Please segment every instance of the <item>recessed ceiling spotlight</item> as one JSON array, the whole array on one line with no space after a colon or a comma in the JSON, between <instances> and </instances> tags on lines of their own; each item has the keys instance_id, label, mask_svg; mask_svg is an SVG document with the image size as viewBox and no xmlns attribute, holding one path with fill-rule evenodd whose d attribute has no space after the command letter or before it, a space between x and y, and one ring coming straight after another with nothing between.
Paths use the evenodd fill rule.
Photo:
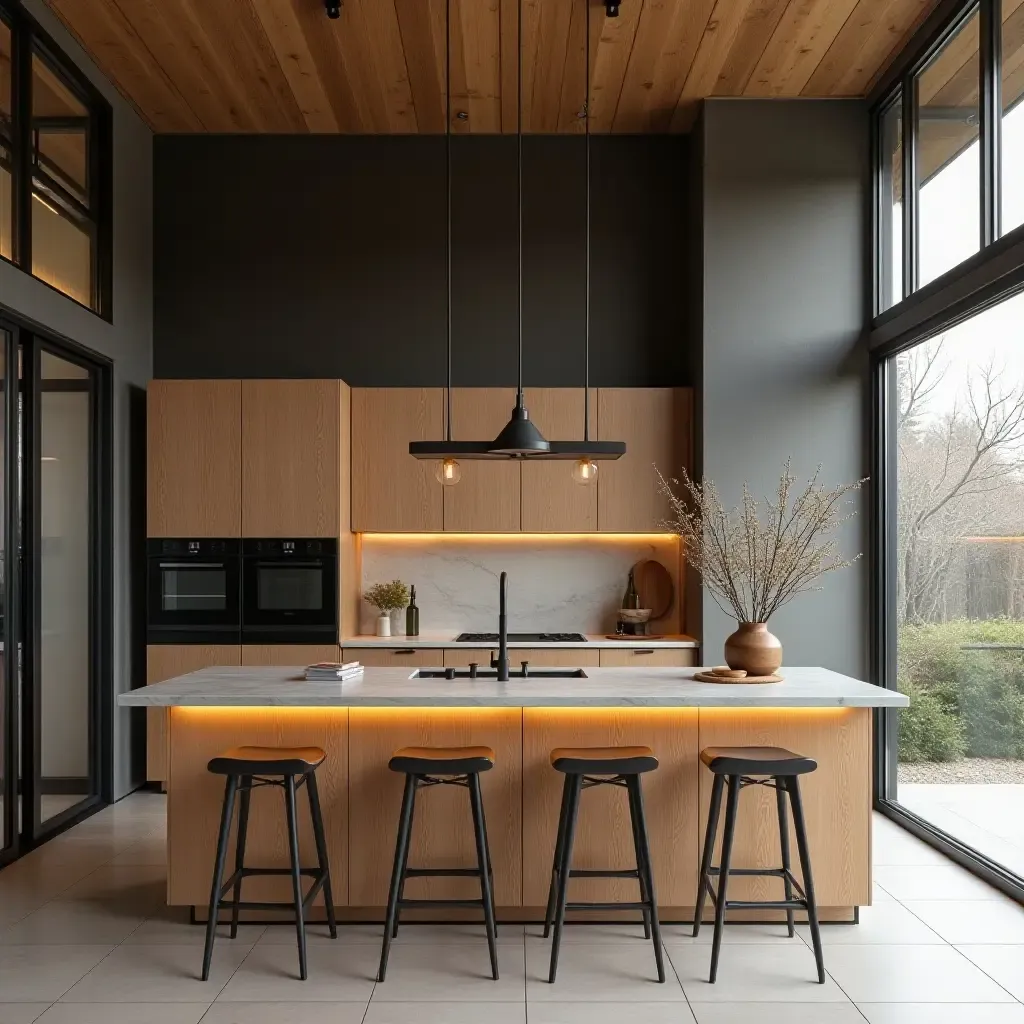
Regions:
<instances>
[{"instance_id":1,"label":"recessed ceiling spotlight","mask_svg":"<svg viewBox=\"0 0 1024 1024\"><path fill-rule=\"evenodd\" d=\"M605 0L606 14L608 18L615 18L619 16L619 4L618 0Z\"/></svg>"},{"instance_id":2,"label":"recessed ceiling spotlight","mask_svg":"<svg viewBox=\"0 0 1024 1024\"><path fill-rule=\"evenodd\" d=\"M334 19L339 19L341 11L342 0L325 0L326 11L329 18Z\"/></svg>"}]
</instances>

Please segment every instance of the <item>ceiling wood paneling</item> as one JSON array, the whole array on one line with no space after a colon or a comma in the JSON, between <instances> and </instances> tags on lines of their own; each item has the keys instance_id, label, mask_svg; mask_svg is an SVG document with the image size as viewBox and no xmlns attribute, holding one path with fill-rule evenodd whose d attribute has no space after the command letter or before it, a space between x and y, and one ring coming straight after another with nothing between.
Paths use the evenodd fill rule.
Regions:
<instances>
[{"instance_id":1,"label":"ceiling wood paneling","mask_svg":"<svg viewBox=\"0 0 1024 1024\"><path fill-rule=\"evenodd\" d=\"M439 133L444 130L445 0L344 0L341 19L329 20L320 0L46 0L99 64L157 132ZM591 129L601 132L687 131L701 99L712 96L827 97L864 95L936 0L622 0L620 17L608 20L601 0L590 0L592 22L590 83ZM516 130L517 0L451 0L453 130L491 134ZM523 126L530 132L577 132L584 104L585 0L523 0Z\"/></svg>"}]
</instances>

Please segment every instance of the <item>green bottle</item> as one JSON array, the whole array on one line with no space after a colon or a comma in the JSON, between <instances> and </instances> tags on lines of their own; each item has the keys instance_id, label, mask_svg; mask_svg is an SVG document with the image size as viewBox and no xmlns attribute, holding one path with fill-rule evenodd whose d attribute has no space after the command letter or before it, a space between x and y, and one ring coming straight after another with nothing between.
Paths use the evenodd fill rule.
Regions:
<instances>
[{"instance_id":1,"label":"green bottle","mask_svg":"<svg viewBox=\"0 0 1024 1024\"><path fill-rule=\"evenodd\" d=\"M631 568L629 572L628 582L621 606L624 609L638 609L640 606L640 599L635 585L634 570Z\"/></svg>"},{"instance_id":2,"label":"green bottle","mask_svg":"<svg viewBox=\"0 0 1024 1024\"><path fill-rule=\"evenodd\" d=\"M416 604L416 597L415 586L411 586L410 603L406 610L406 636L419 636L419 610Z\"/></svg>"}]
</instances>

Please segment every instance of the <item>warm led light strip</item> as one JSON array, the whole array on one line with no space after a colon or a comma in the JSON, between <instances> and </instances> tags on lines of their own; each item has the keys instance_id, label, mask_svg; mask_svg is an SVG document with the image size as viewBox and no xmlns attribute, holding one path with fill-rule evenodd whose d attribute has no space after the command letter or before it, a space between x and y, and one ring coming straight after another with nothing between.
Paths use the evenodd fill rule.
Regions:
<instances>
[{"instance_id":1,"label":"warm led light strip","mask_svg":"<svg viewBox=\"0 0 1024 1024\"><path fill-rule=\"evenodd\" d=\"M502 541L545 541L584 540L600 542L617 542L664 541L678 539L678 535L671 533L528 533L521 532L509 533L435 532L411 533L393 533L368 531L358 534L358 536L384 540L407 541L446 541L473 540Z\"/></svg>"}]
</instances>

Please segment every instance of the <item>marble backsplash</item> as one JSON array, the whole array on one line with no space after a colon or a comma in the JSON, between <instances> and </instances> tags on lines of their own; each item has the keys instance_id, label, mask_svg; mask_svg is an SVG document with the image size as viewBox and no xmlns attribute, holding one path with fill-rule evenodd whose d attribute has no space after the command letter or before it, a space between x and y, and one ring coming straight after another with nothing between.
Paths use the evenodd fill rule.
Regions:
<instances>
[{"instance_id":1,"label":"marble backsplash","mask_svg":"<svg viewBox=\"0 0 1024 1024\"><path fill-rule=\"evenodd\" d=\"M671 536L509 536L375 536L367 533L362 539L362 592L372 583L397 579L416 586L421 633L497 630L498 578L502 569L509 573L508 627L510 631L573 631L596 633L612 632L631 566L641 559L656 558L670 570L678 596L678 540ZM376 611L363 600L360 611L360 632L373 633ZM661 628L679 631L674 617Z\"/></svg>"}]
</instances>

